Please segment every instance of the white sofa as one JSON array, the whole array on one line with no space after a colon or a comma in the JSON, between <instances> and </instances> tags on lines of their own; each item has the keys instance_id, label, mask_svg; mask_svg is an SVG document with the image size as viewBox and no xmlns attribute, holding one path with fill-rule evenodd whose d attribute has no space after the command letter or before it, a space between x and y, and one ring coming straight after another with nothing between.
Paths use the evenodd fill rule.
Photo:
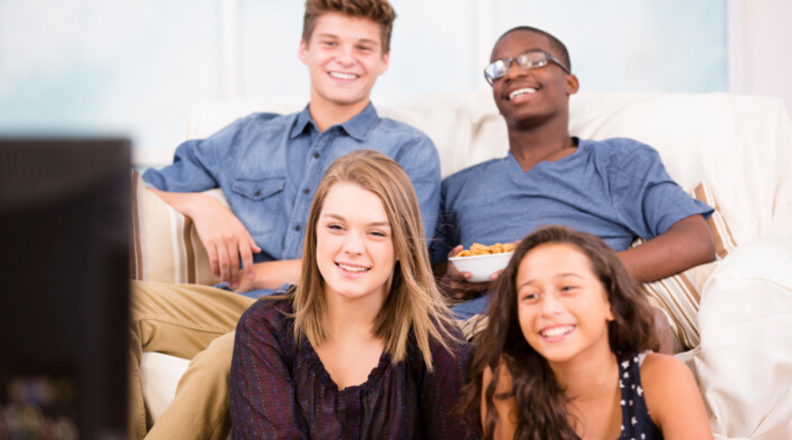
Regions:
<instances>
[{"instance_id":1,"label":"white sofa","mask_svg":"<svg viewBox=\"0 0 792 440\"><path fill-rule=\"evenodd\" d=\"M717 438L792 439L792 216L792 122L779 99L721 94L625 94L581 93L571 98L570 133L583 138L631 137L657 148L671 176L687 191L706 181L737 246L721 261L695 272L700 289L697 322L701 343L693 349L679 354L696 374ZM426 132L440 151L443 177L488 159L504 156L508 149L506 128L488 92L393 97L374 100L380 115L408 123ZM241 116L258 111L285 113L301 110L306 103L285 101L272 102L228 101L196 105L188 117L186 138L204 138ZM187 361L149 352L142 359L146 401L153 418L157 418L172 397L177 379L186 367Z\"/></svg>"}]
</instances>

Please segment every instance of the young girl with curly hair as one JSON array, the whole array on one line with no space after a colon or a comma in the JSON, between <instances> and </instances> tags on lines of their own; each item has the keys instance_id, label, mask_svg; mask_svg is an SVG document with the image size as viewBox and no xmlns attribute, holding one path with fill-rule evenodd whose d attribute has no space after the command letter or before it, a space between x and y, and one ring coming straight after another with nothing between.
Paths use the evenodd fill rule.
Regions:
<instances>
[{"instance_id":1,"label":"young girl with curly hair","mask_svg":"<svg viewBox=\"0 0 792 440\"><path fill-rule=\"evenodd\" d=\"M497 281L488 315L490 324L474 346L473 378L466 401L466 409L476 414L478 428L486 439L529 439L533 440L622 439L712 439L706 411L695 380L687 367L674 357L652 353L659 345L654 332L652 309L611 248L594 236L562 227L548 227L534 232L521 242L508 266Z\"/></svg>"}]
</instances>

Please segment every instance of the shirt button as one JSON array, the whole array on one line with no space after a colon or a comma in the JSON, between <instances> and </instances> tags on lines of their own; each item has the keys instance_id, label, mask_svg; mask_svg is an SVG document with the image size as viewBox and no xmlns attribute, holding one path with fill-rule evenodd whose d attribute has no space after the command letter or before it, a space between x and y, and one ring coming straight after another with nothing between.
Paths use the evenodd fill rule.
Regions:
<instances>
[{"instance_id":1,"label":"shirt button","mask_svg":"<svg viewBox=\"0 0 792 440\"><path fill-rule=\"evenodd\" d=\"M254 194L255 196L259 196L260 194L260 190L256 190Z\"/></svg>"},{"instance_id":2,"label":"shirt button","mask_svg":"<svg viewBox=\"0 0 792 440\"><path fill-rule=\"evenodd\" d=\"M306 195L310 193L310 190L307 188L306 187L303 191Z\"/></svg>"},{"instance_id":3,"label":"shirt button","mask_svg":"<svg viewBox=\"0 0 792 440\"><path fill-rule=\"evenodd\" d=\"M321 155L317 152L315 153L314 154L314 158L319 158L320 156Z\"/></svg>"},{"instance_id":4,"label":"shirt button","mask_svg":"<svg viewBox=\"0 0 792 440\"><path fill-rule=\"evenodd\" d=\"M301 226L299 224L295 226L294 230L299 232L301 230Z\"/></svg>"}]
</instances>

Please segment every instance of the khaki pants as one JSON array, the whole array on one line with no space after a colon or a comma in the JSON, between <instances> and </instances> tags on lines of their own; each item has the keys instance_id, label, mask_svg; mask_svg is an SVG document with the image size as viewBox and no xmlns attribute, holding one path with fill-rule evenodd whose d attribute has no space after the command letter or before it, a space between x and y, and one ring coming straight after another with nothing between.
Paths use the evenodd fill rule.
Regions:
<instances>
[{"instance_id":1,"label":"khaki pants","mask_svg":"<svg viewBox=\"0 0 792 440\"><path fill-rule=\"evenodd\" d=\"M207 286L193 285L176 285L133 281L131 285L130 340L130 439L225 439L230 431L228 380L233 350L234 332L238 320L242 314L255 300L241 295ZM179 382L174 400L146 437L150 423L147 423L142 391L140 365L142 352L157 352L192 360L188 369Z\"/></svg>"}]
</instances>

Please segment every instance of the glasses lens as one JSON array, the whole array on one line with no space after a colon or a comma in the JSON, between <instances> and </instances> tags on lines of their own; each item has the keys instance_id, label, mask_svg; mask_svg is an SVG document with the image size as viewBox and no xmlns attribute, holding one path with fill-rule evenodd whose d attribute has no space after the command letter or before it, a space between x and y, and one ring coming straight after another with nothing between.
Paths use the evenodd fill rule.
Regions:
<instances>
[{"instance_id":1,"label":"glasses lens","mask_svg":"<svg viewBox=\"0 0 792 440\"><path fill-rule=\"evenodd\" d=\"M521 67L525 69L529 69L541 67L546 65L548 61L547 56L545 52L537 51L529 52L518 56L516 59L518 63Z\"/></svg>"},{"instance_id":2,"label":"glasses lens","mask_svg":"<svg viewBox=\"0 0 792 440\"><path fill-rule=\"evenodd\" d=\"M488 66L485 70L485 74L491 81L500 77L504 75L507 69L506 64L503 60L496 60Z\"/></svg>"}]
</instances>

